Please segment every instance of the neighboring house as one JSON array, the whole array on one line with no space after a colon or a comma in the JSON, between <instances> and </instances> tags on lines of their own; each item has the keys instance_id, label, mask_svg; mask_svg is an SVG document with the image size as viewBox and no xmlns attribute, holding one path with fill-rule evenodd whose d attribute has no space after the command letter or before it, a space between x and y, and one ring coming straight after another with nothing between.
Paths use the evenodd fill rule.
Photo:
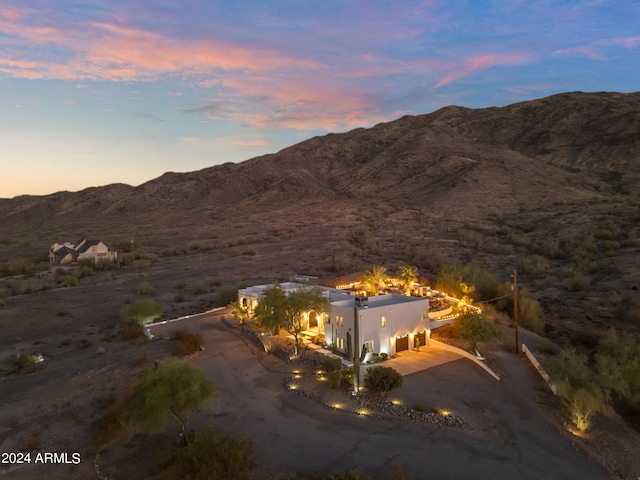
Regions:
<instances>
[{"instance_id":1,"label":"neighboring house","mask_svg":"<svg viewBox=\"0 0 640 480\"><path fill-rule=\"evenodd\" d=\"M429 291L430 297L416 297L393 294L370 297L355 296L351 291L322 287L329 302L326 312L305 312L305 330L312 334L324 334L325 343L332 346L352 360L356 352L385 353L389 355L416 347L419 339L420 345L426 345L431 330L453 322L452 307L448 306L432 311L431 304L440 302L445 296L435 291ZM260 285L238 290L238 301L252 313L259 301L263 292L273 285ZM279 285L286 293L301 288L302 284L287 282ZM354 339L356 312L359 320L359 339Z\"/></svg>"},{"instance_id":2,"label":"neighboring house","mask_svg":"<svg viewBox=\"0 0 640 480\"><path fill-rule=\"evenodd\" d=\"M109 250L108 246L102 242L97 240L91 240L83 239L74 244L67 242L63 244L54 243L50 249L49 255L50 263L55 264L68 264L85 259L92 259L95 263L102 259L109 260L117 260L117 252Z\"/></svg>"}]
</instances>

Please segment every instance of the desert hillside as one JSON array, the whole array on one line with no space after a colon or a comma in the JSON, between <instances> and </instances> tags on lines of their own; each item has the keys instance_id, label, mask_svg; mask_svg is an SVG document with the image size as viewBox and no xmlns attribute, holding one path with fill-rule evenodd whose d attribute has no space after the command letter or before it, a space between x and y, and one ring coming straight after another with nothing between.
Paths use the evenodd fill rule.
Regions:
<instances>
[{"instance_id":1,"label":"desert hillside","mask_svg":"<svg viewBox=\"0 0 640 480\"><path fill-rule=\"evenodd\" d=\"M238 262L251 261L255 276L284 275L291 272L325 275L360 270L375 262L394 268L402 262L417 265L424 276L432 275L444 267L472 265L484 268L504 278L514 266L519 268L524 286L543 303L548 324L583 323L597 327L613 323L634 328L640 324L637 290L640 280L640 93L588 93L573 92L498 108L473 109L451 106L426 115L408 116L370 128L312 138L273 154L187 173L167 173L136 188L120 184L43 196L24 196L0 201L0 261L16 256L44 257L51 242L83 237L100 238L112 245L126 245L132 238L141 250L161 256L202 252L219 257L238 257ZM278 271L260 269L261 261L275 252L288 256Z\"/></svg>"}]
</instances>

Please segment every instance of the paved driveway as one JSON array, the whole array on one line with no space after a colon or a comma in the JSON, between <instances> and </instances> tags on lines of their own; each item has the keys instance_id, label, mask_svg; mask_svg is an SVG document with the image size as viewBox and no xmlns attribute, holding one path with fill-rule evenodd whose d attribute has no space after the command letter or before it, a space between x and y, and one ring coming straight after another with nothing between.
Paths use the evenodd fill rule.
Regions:
<instances>
[{"instance_id":1,"label":"paved driveway","mask_svg":"<svg viewBox=\"0 0 640 480\"><path fill-rule=\"evenodd\" d=\"M279 363L271 363L272 357L258 355L246 346L245 340L227 328L213 316L202 316L190 320L180 327L199 330L205 338L206 350L192 360L193 365L204 370L216 381L218 397L190 420L190 427L197 429L205 425L217 425L253 439L258 461L295 471L329 473L361 466L375 478L383 478L384 471L391 464L397 464L414 473L414 478L495 480L503 478L525 480L553 479L562 480L584 479L606 480L606 474L573 448L569 440L559 435L536 413L540 406L536 399L544 391L535 389L537 378L525 361L509 354L504 354L504 381L495 381L470 360L451 361L406 377L402 388L392 395L409 405L422 404L448 408L468 421L471 428L463 430L385 421L335 410L285 390ZM400 358L428 358L428 353L422 352L403 352Z\"/></svg>"},{"instance_id":2,"label":"paved driveway","mask_svg":"<svg viewBox=\"0 0 640 480\"><path fill-rule=\"evenodd\" d=\"M420 347L419 353L413 350L409 350L398 353L396 358L390 359L378 365L389 367L394 369L404 376L408 375L440 365L464 358L455 353L434 345ZM363 365L363 376L366 369L371 366Z\"/></svg>"}]
</instances>

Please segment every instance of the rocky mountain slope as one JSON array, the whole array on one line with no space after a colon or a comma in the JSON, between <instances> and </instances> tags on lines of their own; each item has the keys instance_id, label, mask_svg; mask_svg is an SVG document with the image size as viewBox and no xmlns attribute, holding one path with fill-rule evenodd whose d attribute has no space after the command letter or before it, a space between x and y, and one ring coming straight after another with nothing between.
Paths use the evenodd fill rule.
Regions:
<instances>
[{"instance_id":1,"label":"rocky mountain slope","mask_svg":"<svg viewBox=\"0 0 640 480\"><path fill-rule=\"evenodd\" d=\"M0 201L0 256L43 253L51 242L80 237L98 237L114 244L133 237L155 253L211 251L242 255L237 245L251 245L258 257L286 244L295 269L336 270L353 270L373 262L409 262L431 273L446 264L475 264L500 272L525 261L540 265L530 283L550 309L565 292L577 288L573 303L582 305L582 314L607 320L629 306L628 295L638 284L638 245L640 217L640 93L588 93L572 92L497 108L473 109L451 106L426 115L408 116L369 128L311 138L281 151L235 164L229 163L190 173L167 173L136 188L120 184L43 196L24 196ZM601 316L588 306L590 295L609 298L613 292L622 292L610 302L602 300ZM583 275L589 278L585 288L578 288Z\"/></svg>"}]
</instances>

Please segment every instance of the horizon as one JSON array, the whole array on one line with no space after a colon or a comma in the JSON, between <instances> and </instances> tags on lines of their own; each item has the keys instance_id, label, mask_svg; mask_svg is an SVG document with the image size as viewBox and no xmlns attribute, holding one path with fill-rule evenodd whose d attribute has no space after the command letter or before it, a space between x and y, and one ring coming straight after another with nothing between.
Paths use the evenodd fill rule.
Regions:
<instances>
[{"instance_id":1,"label":"horizon","mask_svg":"<svg viewBox=\"0 0 640 480\"><path fill-rule=\"evenodd\" d=\"M311 3L295 9L285 4L192 2L191 7L150 5L127 1L114 5L68 0L48 8L29 0L6 2L0 10L0 104L4 112L2 134L4 175L0 181L0 198L58 193L121 183L135 187L169 172L191 172L229 162L239 162L277 151L314 136L365 128L406 115L426 114L451 104L474 108L501 106L565 92L636 92L640 45L640 9L636 2L549 2L542 6L525 2L465 2L452 6L435 1L405 1L399 4L340 2Z\"/></svg>"}]
</instances>

